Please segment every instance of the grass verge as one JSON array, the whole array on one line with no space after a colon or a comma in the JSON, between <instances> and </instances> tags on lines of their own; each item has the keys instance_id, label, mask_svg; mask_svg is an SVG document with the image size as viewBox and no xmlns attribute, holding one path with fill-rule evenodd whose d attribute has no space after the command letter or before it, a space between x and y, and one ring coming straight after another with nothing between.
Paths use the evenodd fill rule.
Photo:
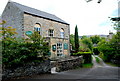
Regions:
<instances>
[{"instance_id":1,"label":"grass verge","mask_svg":"<svg viewBox=\"0 0 120 81\"><path fill-rule=\"evenodd\" d=\"M95 57L97 63L100 63L100 59L97 57Z\"/></svg>"},{"instance_id":2,"label":"grass verge","mask_svg":"<svg viewBox=\"0 0 120 81\"><path fill-rule=\"evenodd\" d=\"M118 67L120 67L120 65L111 63L109 62L104 62L107 64L111 66Z\"/></svg>"},{"instance_id":3,"label":"grass verge","mask_svg":"<svg viewBox=\"0 0 120 81\"><path fill-rule=\"evenodd\" d=\"M92 68L93 64L92 63L88 63L86 64L82 64L82 67L85 68Z\"/></svg>"}]
</instances>

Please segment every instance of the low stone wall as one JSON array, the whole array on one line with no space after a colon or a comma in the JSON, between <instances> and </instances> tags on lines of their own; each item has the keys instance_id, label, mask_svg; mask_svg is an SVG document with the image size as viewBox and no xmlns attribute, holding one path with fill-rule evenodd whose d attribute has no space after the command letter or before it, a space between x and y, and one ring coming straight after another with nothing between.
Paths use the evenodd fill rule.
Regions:
<instances>
[{"instance_id":1,"label":"low stone wall","mask_svg":"<svg viewBox=\"0 0 120 81\"><path fill-rule=\"evenodd\" d=\"M40 74L45 73L49 73L51 70L50 60L46 60L46 61L40 63L34 64L36 63L32 63L22 67L18 67L18 68L12 70L8 69L3 69L3 73L1 74L3 74L2 77L3 80L17 78L29 76Z\"/></svg>"},{"instance_id":2,"label":"low stone wall","mask_svg":"<svg viewBox=\"0 0 120 81\"><path fill-rule=\"evenodd\" d=\"M82 65L83 57L81 55L80 57L76 57L64 60L60 60L52 63L52 67L56 67L56 71L59 72L68 70L77 68L78 67L82 67Z\"/></svg>"}]
</instances>

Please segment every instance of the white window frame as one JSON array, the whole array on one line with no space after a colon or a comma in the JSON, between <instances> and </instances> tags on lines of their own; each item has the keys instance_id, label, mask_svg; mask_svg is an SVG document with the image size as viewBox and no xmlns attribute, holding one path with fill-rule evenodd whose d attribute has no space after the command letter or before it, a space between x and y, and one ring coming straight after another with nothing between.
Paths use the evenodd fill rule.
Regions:
<instances>
[{"instance_id":1,"label":"white window frame","mask_svg":"<svg viewBox=\"0 0 120 81\"><path fill-rule=\"evenodd\" d=\"M57 43L57 56L61 57L63 54L63 44L61 43Z\"/></svg>"},{"instance_id":2,"label":"white window frame","mask_svg":"<svg viewBox=\"0 0 120 81\"><path fill-rule=\"evenodd\" d=\"M41 36L41 25L37 23L36 23L34 27L34 31L38 32Z\"/></svg>"},{"instance_id":3,"label":"white window frame","mask_svg":"<svg viewBox=\"0 0 120 81\"><path fill-rule=\"evenodd\" d=\"M64 30L65 29L61 28L60 33L60 37L63 38L64 38L65 34L64 36Z\"/></svg>"}]
</instances>

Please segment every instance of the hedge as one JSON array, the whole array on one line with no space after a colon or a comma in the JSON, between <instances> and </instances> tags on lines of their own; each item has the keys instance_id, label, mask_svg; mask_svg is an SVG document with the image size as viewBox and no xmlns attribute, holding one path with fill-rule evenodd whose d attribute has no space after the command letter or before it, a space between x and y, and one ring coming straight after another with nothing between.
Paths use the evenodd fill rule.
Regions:
<instances>
[{"instance_id":1,"label":"hedge","mask_svg":"<svg viewBox=\"0 0 120 81\"><path fill-rule=\"evenodd\" d=\"M79 52L77 53L73 53L72 56L81 56L82 54L84 61L84 63L91 63L92 61L92 54L94 53L90 52Z\"/></svg>"}]
</instances>

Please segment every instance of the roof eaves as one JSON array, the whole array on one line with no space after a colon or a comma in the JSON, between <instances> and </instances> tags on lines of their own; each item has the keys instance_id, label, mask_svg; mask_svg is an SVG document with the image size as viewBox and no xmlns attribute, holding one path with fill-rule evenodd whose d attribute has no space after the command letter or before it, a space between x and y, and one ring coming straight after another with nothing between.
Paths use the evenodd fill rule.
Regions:
<instances>
[{"instance_id":1,"label":"roof eaves","mask_svg":"<svg viewBox=\"0 0 120 81\"><path fill-rule=\"evenodd\" d=\"M46 19L57 22L64 24L69 25L68 23L62 22L49 18L37 15L24 11L24 13L35 16Z\"/></svg>"},{"instance_id":2,"label":"roof eaves","mask_svg":"<svg viewBox=\"0 0 120 81\"><path fill-rule=\"evenodd\" d=\"M36 9L26 6L20 4L15 2L10 2L12 3L16 6L22 11L28 14L29 14L43 18L47 19L61 23L69 25L69 24L64 21L56 16L52 14L42 11ZM33 11L38 11L36 12L31 12ZM21 7L22 5L22 9ZM29 10L26 10L27 9ZM30 11L30 9L31 9L31 10ZM39 14L40 13L42 14ZM50 17L51 17L51 18L50 19Z\"/></svg>"}]
</instances>

